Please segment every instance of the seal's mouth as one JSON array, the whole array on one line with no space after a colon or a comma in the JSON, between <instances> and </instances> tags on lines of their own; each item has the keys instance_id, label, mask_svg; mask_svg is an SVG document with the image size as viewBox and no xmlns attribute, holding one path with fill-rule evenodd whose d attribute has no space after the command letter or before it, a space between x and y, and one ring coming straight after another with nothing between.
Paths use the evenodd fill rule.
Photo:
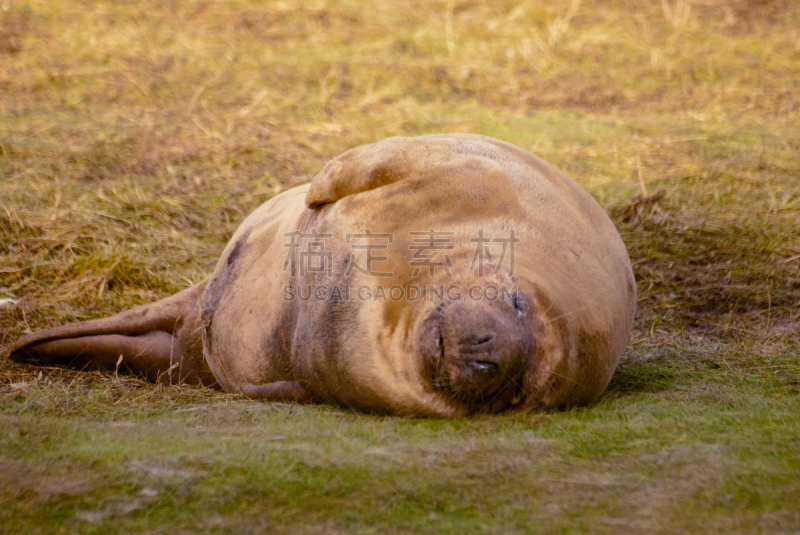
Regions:
<instances>
[{"instance_id":1,"label":"seal's mouth","mask_svg":"<svg viewBox=\"0 0 800 535\"><path fill-rule=\"evenodd\" d=\"M423 375L431 390L444 395L451 401L462 406L470 413L497 412L511 408L525 400L524 371L532 364L535 346L532 334L522 321L522 316L512 303L479 304L458 302L445 302L436 307L422 323L420 345Z\"/></svg>"}]
</instances>

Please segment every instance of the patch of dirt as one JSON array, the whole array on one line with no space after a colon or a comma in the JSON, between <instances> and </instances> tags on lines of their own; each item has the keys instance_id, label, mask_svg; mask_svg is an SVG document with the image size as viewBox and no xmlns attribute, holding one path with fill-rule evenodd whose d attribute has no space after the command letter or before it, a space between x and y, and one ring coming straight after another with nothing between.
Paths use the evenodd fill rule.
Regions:
<instances>
[{"instance_id":1,"label":"patch of dirt","mask_svg":"<svg viewBox=\"0 0 800 535\"><path fill-rule=\"evenodd\" d=\"M93 488L91 479L83 477L73 472L51 467L44 473L34 468L27 462L0 457L0 486L8 488L15 487L18 491L33 490L41 500L46 500L62 494L78 494Z\"/></svg>"},{"instance_id":2,"label":"patch of dirt","mask_svg":"<svg viewBox=\"0 0 800 535\"><path fill-rule=\"evenodd\" d=\"M7 54L17 54L24 48L24 40L27 35L33 33L34 29L29 17L20 12L8 12L0 11L0 55Z\"/></svg>"},{"instance_id":3,"label":"patch of dirt","mask_svg":"<svg viewBox=\"0 0 800 535\"><path fill-rule=\"evenodd\" d=\"M791 330L800 311L800 281L797 262L788 262L778 253L786 247L775 239L782 235L783 219L771 218L758 222L745 219L733 219L717 206L707 206L688 209L661 191L650 196L637 196L631 201L612 207L609 211L615 221L628 248L639 290L637 326L643 332L659 329L676 332L688 330L706 336L738 339L745 335L760 338L774 334L789 336L800 334Z\"/></svg>"}]
</instances>

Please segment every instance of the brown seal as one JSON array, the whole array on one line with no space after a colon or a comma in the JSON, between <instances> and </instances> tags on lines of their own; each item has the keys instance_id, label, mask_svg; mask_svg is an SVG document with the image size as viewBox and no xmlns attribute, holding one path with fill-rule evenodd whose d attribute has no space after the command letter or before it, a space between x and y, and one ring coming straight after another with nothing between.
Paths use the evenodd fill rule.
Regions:
<instances>
[{"instance_id":1,"label":"brown seal","mask_svg":"<svg viewBox=\"0 0 800 535\"><path fill-rule=\"evenodd\" d=\"M10 349L14 360L114 370L118 365L148 377L211 384L258 399L327 402L363 411L406 415L455 416L481 412L559 408L590 403L605 390L625 347L635 312L636 290L628 254L615 228L599 205L569 177L534 155L505 142L477 135L445 134L411 138L395 137L348 151L328 163L310 184L286 191L264 204L245 220L227 245L212 275L202 283L166 299L107 318L58 327L24 336Z\"/></svg>"}]
</instances>

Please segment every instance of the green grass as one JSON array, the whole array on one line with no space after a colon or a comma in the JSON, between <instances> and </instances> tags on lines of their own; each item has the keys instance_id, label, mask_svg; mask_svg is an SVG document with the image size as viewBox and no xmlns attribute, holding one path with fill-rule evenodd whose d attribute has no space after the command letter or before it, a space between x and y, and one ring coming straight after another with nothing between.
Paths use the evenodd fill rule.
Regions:
<instances>
[{"instance_id":1,"label":"green grass","mask_svg":"<svg viewBox=\"0 0 800 535\"><path fill-rule=\"evenodd\" d=\"M618 0L548 3L473 0L428 2L188 2L88 3L13 0L0 5L0 298L17 302L0 309L0 532L541 533L797 532L800 527L800 94L800 9L790 0ZM492 135L533 151L569 173L608 210L629 249L639 289L639 309L628 349L607 393L592 407L559 413L508 415L452 420L413 420L359 415L335 408L261 404L202 388L153 386L136 378L22 366L5 361L5 349L26 331L109 314L172 294L207 277L238 222L279 191L309 180L327 160L349 148L391 135L419 135L444 130Z\"/></svg>"},{"instance_id":2,"label":"green grass","mask_svg":"<svg viewBox=\"0 0 800 535\"><path fill-rule=\"evenodd\" d=\"M419 420L358 415L333 408L259 404L220 394L205 394L191 388L119 385L114 393L99 374L62 372L75 380L68 389L34 384L26 389L26 399L6 404L1 424L10 432L3 439L3 514L10 530L81 531L218 530L235 533L258 528L269 531L461 532L688 531L791 531L798 523L800 403L797 360L782 350L730 353L721 366L712 348L635 351L621 369L604 398L591 408L558 413L496 416L453 420ZM102 392L87 380L107 385Z\"/></svg>"}]
</instances>

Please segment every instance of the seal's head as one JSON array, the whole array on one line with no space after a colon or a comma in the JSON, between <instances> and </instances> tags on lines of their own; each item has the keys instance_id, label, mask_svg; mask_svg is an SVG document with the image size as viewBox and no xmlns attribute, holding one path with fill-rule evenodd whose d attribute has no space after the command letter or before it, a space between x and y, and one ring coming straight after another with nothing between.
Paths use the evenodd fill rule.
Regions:
<instances>
[{"instance_id":1,"label":"seal's head","mask_svg":"<svg viewBox=\"0 0 800 535\"><path fill-rule=\"evenodd\" d=\"M445 396L449 402L461 406L467 413L496 412L511 408L521 403L525 394L523 387L524 371L532 365L535 348L534 338L529 328L522 320L523 315L519 299L515 294L509 303L503 300L484 302L447 301L439 304L422 320L419 342L419 354L423 379L428 383L428 390Z\"/></svg>"}]
</instances>

